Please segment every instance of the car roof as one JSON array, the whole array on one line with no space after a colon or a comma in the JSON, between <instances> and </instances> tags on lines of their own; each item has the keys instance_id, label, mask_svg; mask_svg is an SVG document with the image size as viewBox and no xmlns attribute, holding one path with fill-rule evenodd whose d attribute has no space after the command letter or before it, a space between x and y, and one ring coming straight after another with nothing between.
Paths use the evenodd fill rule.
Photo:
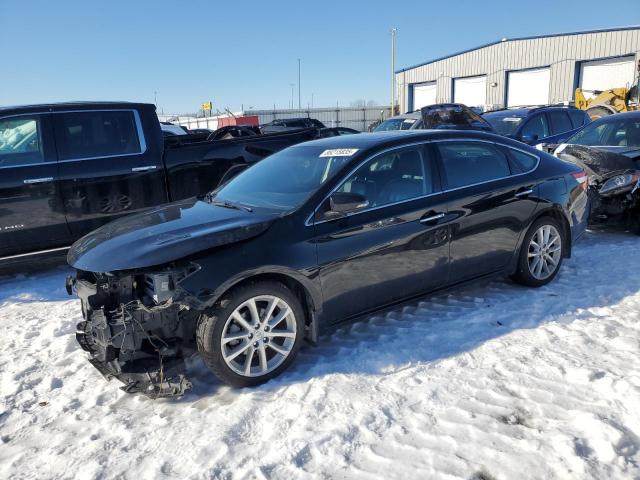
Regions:
<instances>
[{"instance_id":1,"label":"car roof","mask_svg":"<svg viewBox=\"0 0 640 480\"><path fill-rule=\"evenodd\" d=\"M292 146L291 148L295 148L299 146L310 146L323 147L328 149L351 148L357 148L363 150L381 147L381 148L405 144L409 144L415 141L423 141L454 138L475 138L501 142L507 144L515 143L504 137L495 134L477 130L463 130L445 129L422 130L397 130L380 132L362 133L355 135L350 135L331 137L315 140ZM518 142L516 144L523 145Z\"/></svg>"},{"instance_id":2,"label":"car roof","mask_svg":"<svg viewBox=\"0 0 640 480\"><path fill-rule=\"evenodd\" d=\"M151 104L143 103L120 101L75 101L71 102L65 102L37 104L13 106L0 106L0 115L5 114L42 112L47 111L51 112L55 111L78 110L88 110L114 108L151 108L155 109L155 105Z\"/></svg>"},{"instance_id":3,"label":"car roof","mask_svg":"<svg viewBox=\"0 0 640 480\"><path fill-rule=\"evenodd\" d=\"M631 111L629 112L624 112L605 116L593 121L592 123L606 123L621 120L640 120L640 111Z\"/></svg>"},{"instance_id":4,"label":"car roof","mask_svg":"<svg viewBox=\"0 0 640 480\"><path fill-rule=\"evenodd\" d=\"M586 112L569 105L551 105L547 106L526 106L514 108L508 108L484 112L482 115L494 114L497 116L502 116L525 117L535 112L540 111L558 110L571 111Z\"/></svg>"}]
</instances>

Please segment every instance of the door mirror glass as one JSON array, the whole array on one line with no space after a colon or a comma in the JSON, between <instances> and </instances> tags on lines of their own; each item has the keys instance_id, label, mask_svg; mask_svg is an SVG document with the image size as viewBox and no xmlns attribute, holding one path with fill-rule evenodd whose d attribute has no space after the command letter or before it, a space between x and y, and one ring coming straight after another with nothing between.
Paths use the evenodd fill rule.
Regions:
<instances>
[{"instance_id":1,"label":"door mirror glass","mask_svg":"<svg viewBox=\"0 0 640 480\"><path fill-rule=\"evenodd\" d=\"M366 208L370 205L368 201L362 194L347 192L335 192L330 198L330 212L341 214Z\"/></svg>"}]
</instances>

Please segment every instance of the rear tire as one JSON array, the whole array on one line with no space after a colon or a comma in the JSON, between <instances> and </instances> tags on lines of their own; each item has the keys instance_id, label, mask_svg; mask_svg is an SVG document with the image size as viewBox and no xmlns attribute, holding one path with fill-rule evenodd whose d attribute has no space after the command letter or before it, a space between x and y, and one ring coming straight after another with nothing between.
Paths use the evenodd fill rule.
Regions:
<instances>
[{"instance_id":1,"label":"rear tire","mask_svg":"<svg viewBox=\"0 0 640 480\"><path fill-rule=\"evenodd\" d=\"M207 367L223 382L235 387L256 386L276 377L292 363L303 341L305 323L303 309L299 300L285 285L277 282L258 282L236 288L224 295L215 308L200 317L196 336L198 349Z\"/></svg>"},{"instance_id":2,"label":"rear tire","mask_svg":"<svg viewBox=\"0 0 640 480\"><path fill-rule=\"evenodd\" d=\"M516 282L526 286L539 287L547 284L555 278L561 266L563 258L564 239L562 234L563 230L558 221L550 217L542 217L533 223L526 234L519 252L518 267L512 278Z\"/></svg>"}]
</instances>

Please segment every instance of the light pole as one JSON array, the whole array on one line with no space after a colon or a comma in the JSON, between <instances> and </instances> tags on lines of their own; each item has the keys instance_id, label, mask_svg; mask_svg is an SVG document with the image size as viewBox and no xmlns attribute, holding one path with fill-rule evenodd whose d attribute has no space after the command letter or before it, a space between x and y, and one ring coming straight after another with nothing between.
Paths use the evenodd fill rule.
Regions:
<instances>
[{"instance_id":1,"label":"light pole","mask_svg":"<svg viewBox=\"0 0 640 480\"><path fill-rule=\"evenodd\" d=\"M295 84L294 83L290 83L291 91L291 109L294 109L294 88Z\"/></svg>"},{"instance_id":2,"label":"light pole","mask_svg":"<svg viewBox=\"0 0 640 480\"><path fill-rule=\"evenodd\" d=\"M157 108L157 91L154 91L154 104Z\"/></svg>"},{"instance_id":3,"label":"light pole","mask_svg":"<svg viewBox=\"0 0 640 480\"><path fill-rule=\"evenodd\" d=\"M302 59L298 58L298 110L301 110L301 60Z\"/></svg>"},{"instance_id":4,"label":"light pole","mask_svg":"<svg viewBox=\"0 0 640 480\"><path fill-rule=\"evenodd\" d=\"M396 28L392 28L391 31L391 77L392 75L391 82L391 116L395 115L395 42Z\"/></svg>"}]
</instances>

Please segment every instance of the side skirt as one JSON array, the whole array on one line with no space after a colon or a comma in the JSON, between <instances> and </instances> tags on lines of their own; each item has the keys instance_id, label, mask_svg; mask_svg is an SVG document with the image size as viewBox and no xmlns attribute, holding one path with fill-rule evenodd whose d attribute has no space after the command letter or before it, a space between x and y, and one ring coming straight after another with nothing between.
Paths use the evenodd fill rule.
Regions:
<instances>
[{"instance_id":1,"label":"side skirt","mask_svg":"<svg viewBox=\"0 0 640 480\"><path fill-rule=\"evenodd\" d=\"M500 270L469 279L433 290L409 297L404 298L390 303L347 318L336 323L322 326L319 333L324 334L330 333L344 326L364 320L370 317L374 314L385 314L404 306L409 306L413 304L418 300L425 300L444 293L458 289L462 287L480 283L485 283L497 278L508 276L508 270Z\"/></svg>"}]
</instances>

